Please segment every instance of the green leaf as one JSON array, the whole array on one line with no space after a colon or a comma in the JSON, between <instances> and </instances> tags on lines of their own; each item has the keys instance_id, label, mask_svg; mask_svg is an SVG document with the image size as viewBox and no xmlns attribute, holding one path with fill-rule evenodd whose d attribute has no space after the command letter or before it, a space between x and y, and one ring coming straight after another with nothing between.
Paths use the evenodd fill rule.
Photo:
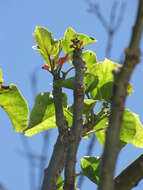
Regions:
<instances>
[{"instance_id":1,"label":"green leaf","mask_svg":"<svg viewBox=\"0 0 143 190\"><path fill-rule=\"evenodd\" d=\"M29 127L27 128L31 128L35 126L47 118L52 117L55 113L54 103L52 94L48 92L49 93L41 93L37 96L36 97L35 103L33 109L32 109L30 118Z\"/></svg>"},{"instance_id":2,"label":"green leaf","mask_svg":"<svg viewBox=\"0 0 143 190\"><path fill-rule=\"evenodd\" d=\"M91 95L92 98L98 100L102 100L109 101L111 99L113 87L114 78L113 77L113 73L112 73L114 69L120 66L120 65L107 59L106 58L103 62L97 63L95 64L91 67L89 72L94 74L94 75L98 77L98 83L97 87L92 90ZM131 84L130 83L128 90L128 96L133 90Z\"/></svg>"},{"instance_id":3,"label":"green leaf","mask_svg":"<svg viewBox=\"0 0 143 190\"><path fill-rule=\"evenodd\" d=\"M72 119L73 115L72 114L68 108L64 108L64 114L66 119L68 123L68 126L71 127L72 125Z\"/></svg>"},{"instance_id":4,"label":"green leaf","mask_svg":"<svg viewBox=\"0 0 143 190\"><path fill-rule=\"evenodd\" d=\"M92 111L93 110L95 105L97 101L92 99L84 99L84 105L83 110L83 114L86 114Z\"/></svg>"},{"instance_id":5,"label":"green leaf","mask_svg":"<svg viewBox=\"0 0 143 190\"><path fill-rule=\"evenodd\" d=\"M11 84L11 85L5 88L1 86L0 89L0 105L5 111L9 116L14 128L14 131L17 132L23 132L27 127L28 122L28 118L29 112L27 104L24 98L17 87L15 85Z\"/></svg>"},{"instance_id":6,"label":"green leaf","mask_svg":"<svg viewBox=\"0 0 143 190\"><path fill-rule=\"evenodd\" d=\"M93 99L100 100L109 100L110 96L111 98L112 93L113 79L113 75L112 73L113 69L117 68L118 66L118 64L111 61L107 59L106 58L103 62L97 63L96 62L95 67L91 68L90 72L95 74L98 78L99 81L98 82L97 88L94 89L91 94ZM108 92L108 96L107 94Z\"/></svg>"},{"instance_id":7,"label":"green leaf","mask_svg":"<svg viewBox=\"0 0 143 190\"><path fill-rule=\"evenodd\" d=\"M97 62L97 58L96 54L92 51L90 50L86 50L88 51L83 52L82 57L83 60L85 61L87 69L86 72L88 73L89 72L90 73Z\"/></svg>"},{"instance_id":8,"label":"green leaf","mask_svg":"<svg viewBox=\"0 0 143 190\"><path fill-rule=\"evenodd\" d=\"M2 77L2 71L0 67L0 82L1 84L5 82L4 81Z\"/></svg>"},{"instance_id":9,"label":"green leaf","mask_svg":"<svg viewBox=\"0 0 143 190\"><path fill-rule=\"evenodd\" d=\"M102 84L104 85L98 88L97 86L97 88L93 90L92 94L92 98L95 98L97 100L102 100L109 101L111 99L113 87L113 81L109 81L111 82L108 82L104 84ZM93 93L95 95L94 93L95 93L96 90L96 95L97 96L93 96Z\"/></svg>"},{"instance_id":10,"label":"green leaf","mask_svg":"<svg viewBox=\"0 0 143 190\"><path fill-rule=\"evenodd\" d=\"M57 181L56 184L56 190L63 190L64 180L63 182L63 178L60 174L60 176Z\"/></svg>"},{"instance_id":11,"label":"green leaf","mask_svg":"<svg viewBox=\"0 0 143 190\"><path fill-rule=\"evenodd\" d=\"M60 42L58 40L54 40L54 39L51 33L47 28L43 27L37 26L35 30L34 35L33 35L35 40L37 44L36 48L35 49L40 52L46 63L46 64L50 65L50 59L52 59L58 55L60 50Z\"/></svg>"},{"instance_id":12,"label":"green leaf","mask_svg":"<svg viewBox=\"0 0 143 190\"><path fill-rule=\"evenodd\" d=\"M35 104L31 112L30 120L28 128L26 129L24 133L26 136L30 136L35 135L46 130L47 130L58 127L56 126L55 111L53 95L51 93L47 92L45 93L41 93L36 97ZM66 107L67 105L67 99L66 94L63 93L63 106ZM67 115L68 119L69 121L69 115Z\"/></svg>"},{"instance_id":13,"label":"green leaf","mask_svg":"<svg viewBox=\"0 0 143 190\"><path fill-rule=\"evenodd\" d=\"M81 167L84 175L88 177L93 183L98 184L99 180L99 170L100 158L98 157L88 156L84 156L81 160Z\"/></svg>"},{"instance_id":14,"label":"green leaf","mask_svg":"<svg viewBox=\"0 0 143 190\"><path fill-rule=\"evenodd\" d=\"M87 94L97 87L98 81L98 77L93 74L89 73L85 73L84 84L85 90L85 94Z\"/></svg>"},{"instance_id":15,"label":"green leaf","mask_svg":"<svg viewBox=\"0 0 143 190\"><path fill-rule=\"evenodd\" d=\"M87 114L91 112L91 109L92 111L97 101L92 99L84 99L83 110L83 114ZM73 105L69 105L68 108L68 110L71 112L69 113L73 113Z\"/></svg>"},{"instance_id":16,"label":"green leaf","mask_svg":"<svg viewBox=\"0 0 143 190\"><path fill-rule=\"evenodd\" d=\"M129 95L133 93L133 88L132 84L129 83L127 95Z\"/></svg>"},{"instance_id":17,"label":"green leaf","mask_svg":"<svg viewBox=\"0 0 143 190\"><path fill-rule=\"evenodd\" d=\"M125 143L129 143L129 142L136 146L143 146L143 141L139 139L138 139L137 135L140 130L142 131L141 133L143 134L143 129L141 127L138 116L134 113L129 110L130 109L125 109L123 119L122 127L121 129L120 140ZM108 118L106 117L100 121L94 128L95 129L103 129L96 132L95 133L96 136L101 145L104 145L105 139L105 132L104 127L105 129L108 125Z\"/></svg>"},{"instance_id":18,"label":"green leaf","mask_svg":"<svg viewBox=\"0 0 143 190\"><path fill-rule=\"evenodd\" d=\"M108 118L106 117L104 118L95 126L93 131L95 134L97 139L102 146L104 146L105 140L105 132L106 128L108 125ZM127 143L123 141L120 139L120 144L121 148L125 146ZM89 138L91 136L88 135L87 137Z\"/></svg>"},{"instance_id":19,"label":"green leaf","mask_svg":"<svg viewBox=\"0 0 143 190\"><path fill-rule=\"evenodd\" d=\"M105 140L105 130L108 125L108 118L106 117L102 119L94 128L95 131L98 131L96 132L95 133L97 139L102 146L104 146Z\"/></svg>"},{"instance_id":20,"label":"green leaf","mask_svg":"<svg viewBox=\"0 0 143 190\"><path fill-rule=\"evenodd\" d=\"M69 77L71 78L68 78L59 82L58 85L65 88L72 89L73 91L74 77Z\"/></svg>"},{"instance_id":21,"label":"green leaf","mask_svg":"<svg viewBox=\"0 0 143 190\"><path fill-rule=\"evenodd\" d=\"M48 119L46 119L40 123L31 128L29 128L24 131L24 135L27 136L32 136L40 133L50 129L56 128L56 123L55 116L53 116L49 117Z\"/></svg>"},{"instance_id":22,"label":"green leaf","mask_svg":"<svg viewBox=\"0 0 143 190\"><path fill-rule=\"evenodd\" d=\"M34 106L31 112L30 120L28 128L26 129L24 134L27 136L31 136L49 129L54 128L56 127L55 116L55 111L53 97L51 93L40 93L36 98Z\"/></svg>"},{"instance_id":23,"label":"green leaf","mask_svg":"<svg viewBox=\"0 0 143 190\"><path fill-rule=\"evenodd\" d=\"M134 137L136 133L137 124L136 115L136 114L132 112L128 109L127 108L124 112L123 121L120 137L120 141L121 140L127 143L131 141Z\"/></svg>"},{"instance_id":24,"label":"green leaf","mask_svg":"<svg viewBox=\"0 0 143 190\"><path fill-rule=\"evenodd\" d=\"M98 82L98 78L94 75L90 73L85 73L84 84L85 89L85 93L87 93L91 91L97 86ZM74 77L69 77L71 78L68 78L60 82L59 85L65 88L72 89L73 91Z\"/></svg>"},{"instance_id":25,"label":"green leaf","mask_svg":"<svg viewBox=\"0 0 143 190\"><path fill-rule=\"evenodd\" d=\"M82 47L87 46L85 45L91 44L96 42L96 40L91 37L89 37L84 34L76 33L73 28L69 27L65 32L64 37L62 41L62 46L63 50L66 54L70 53L75 49L71 48L72 43L71 39L72 40L76 38L81 41L82 41L83 45L82 43Z\"/></svg>"},{"instance_id":26,"label":"green leaf","mask_svg":"<svg viewBox=\"0 0 143 190\"><path fill-rule=\"evenodd\" d=\"M143 148L143 126L140 121L139 115L138 115L134 113L134 117L136 118L136 133L132 139L130 139L130 143L136 147L141 148Z\"/></svg>"}]
</instances>

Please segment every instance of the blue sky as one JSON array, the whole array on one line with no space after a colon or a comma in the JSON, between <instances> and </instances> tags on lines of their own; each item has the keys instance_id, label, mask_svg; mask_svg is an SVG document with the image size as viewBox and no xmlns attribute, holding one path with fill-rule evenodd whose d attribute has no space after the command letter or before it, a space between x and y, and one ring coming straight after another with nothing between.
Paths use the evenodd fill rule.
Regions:
<instances>
[{"instance_id":1,"label":"blue sky","mask_svg":"<svg viewBox=\"0 0 143 190\"><path fill-rule=\"evenodd\" d=\"M105 55L105 48L107 40L107 36L104 29L99 21L94 15L87 12L87 3L83 0L74 0L70 1L62 0L61 1L55 0L51 1L41 0L42 1L26 0L22 1L16 0L11 1L9 0L0 0L0 21L1 25L0 36L0 66L3 71L3 76L6 84L13 83L17 85L28 102L30 109L33 105L34 101L31 84L31 74L36 71L38 84L37 89L37 93L43 91L51 91L51 78L48 74L39 68L44 64L42 58L31 48L35 43L32 36L36 25L40 25L48 27L53 33L56 38L62 37L67 27L72 26L76 31L81 32L94 37L99 41L96 44L88 47L95 51L100 61L104 59ZM29 183L29 177L28 162L26 158L18 153L20 151L24 151L22 141L20 135L15 133L8 117L2 109L0 109L0 123L1 127L0 138L0 181L6 186L8 190L30 190ZM137 1L126 0L127 5L123 22L119 30L115 36L112 49L112 61L119 61L124 48L128 46L135 17L137 5ZM131 81L134 87L134 93L128 98L127 105L130 109L140 115L141 119L143 123L143 114L142 116L143 109L141 105L143 94L141 86L143 70L143 64L137 65L137 67L132 77ZM118 172L143 152L143 149L137 149L130 145L129 145L124 149L123 149L119 158L117 169ZM40 154L42 143L42 135L40 134L29 139L32 149L36 154ZM112 0L105 1L105 0L100 1L101 6L101 10L108 22L109 20L109 16ZM52 130L50 138L50 142L47 164L55 141L56 131ZM81 144L79 154L79 158L83 155L86 144L85 139ZM92 189L96 186L86 179L83 189L84 190L88 187ZM94 154L99 155L101 154L101 147L96 145L94 150ZM141 190L141 184L135 189ZM119 3L123 2L125 0L120 0ZM142 46L142 53L143 51L143 44Z\"/></svg>"}]
</instances>

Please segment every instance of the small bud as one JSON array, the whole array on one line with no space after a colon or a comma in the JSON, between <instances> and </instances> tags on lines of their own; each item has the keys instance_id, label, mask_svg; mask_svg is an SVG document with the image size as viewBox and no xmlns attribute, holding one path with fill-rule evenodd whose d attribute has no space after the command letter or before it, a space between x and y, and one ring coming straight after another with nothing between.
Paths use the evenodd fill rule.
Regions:
<instances>
[{"instance_id":1,"label":"small bud","mask_svg":"<svg viewBox=\"0 0 143 190\"><path fill-rule=\"evenodd\" d=\"M49 71L50 67L49 69L49 65L45 64L46 65L42 66L42 69L47 70Z\"/></svg>"},{"instance_id":2,"label":"small bud","mask_svg":"<svg viewBox=\"0 0 143 190\"><path fill-rule=\"evenodd\" d=\"M68 53L66 56L62 57L59 58L57 62L58 65L61 65L66 62L70 60L69 56L68 58Z\"/></svg>"}]
</instances>

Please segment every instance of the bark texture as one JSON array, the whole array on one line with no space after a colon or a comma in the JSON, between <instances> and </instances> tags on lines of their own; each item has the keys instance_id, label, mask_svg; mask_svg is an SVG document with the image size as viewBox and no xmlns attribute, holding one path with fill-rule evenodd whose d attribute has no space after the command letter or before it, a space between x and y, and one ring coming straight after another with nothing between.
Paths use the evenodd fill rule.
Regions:
<instances>
[{"instance_id":1,"label":"bark texture","mask_svg":"<svg viewBox=\"0 0 143 190\"><path fill-rule=\"evenodd\" d=\"M70 140L67 147L66 161L65 166L65 175L64 190L74 190L75 188L75 168L77 152L79 144L81 139L83 123L82 118L83 109L84 95L84 79L85 67L85 63L82 59L82 50L78 48L77 47L74 51L73 58L73 64L75 68L75 72L74 89L74 94L73 113L73 118L72 127L70 133Z\"/></svg>"},{"instance_id":2,"label":"bark texture","mask_svg":"<svg viewBox=\"0 0 143 190\"><path fill-rule=\"evenodd\" d=\"M130 190L134 187L137 186L141 179L143 179L143 155L142 155L138 158L125 169L116 177L114 181L115 183L115 190Z\"/></svg>"},{"instance_id":3,"label":"bark texture","mask_svg":"<svg viewBox=\"0 0 143 190\"><path fill-rule=\"evenodd\" d=\"M126 55L124 65L116 71L114 73L114 83L113 94L111 102L111 114L109 118L109 125L107 129L104 150L102 158L101 171L100 180L98 190L113 190L114 188L114 182L113 182L115 167L117 159L118 154L120 149L120 133L122 121L124 110L125 102L127 94L127 90L130 78L133 71L136 65L139 63L140 59L140 52L139 47L143 29L143 0L139 0L137 15L135 23L133 30L129 47L126 49L125 53Z\"/></svg>"}]
</instances>

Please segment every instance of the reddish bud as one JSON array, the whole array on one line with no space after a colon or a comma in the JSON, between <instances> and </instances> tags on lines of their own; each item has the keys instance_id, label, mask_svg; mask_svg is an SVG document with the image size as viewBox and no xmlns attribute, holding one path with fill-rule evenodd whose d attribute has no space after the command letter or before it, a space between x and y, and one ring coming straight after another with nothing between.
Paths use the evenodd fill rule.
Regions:
<instances>
[{"instance_id":1,"label":"reddish bud","mask_svg":"<svg viewBox=\"0 0 143 190\"><path fill-rule=\"evenodd\" d=\"M57 62L58 65L61 65L66 62L70 60L70 59L67 54L66 56L62 57L59 58Z\"/></svg>"},{"instance_id":2,"label":"reddish bud","mask_svg":"<svg viewBox=\"0 0 143 190\"><path fill-rule=\"evenodd\" d=\"M50 71L49 70L49 65L45 64L46 65L42 66L42 69Z\"/></svg>"}]
</instances>

